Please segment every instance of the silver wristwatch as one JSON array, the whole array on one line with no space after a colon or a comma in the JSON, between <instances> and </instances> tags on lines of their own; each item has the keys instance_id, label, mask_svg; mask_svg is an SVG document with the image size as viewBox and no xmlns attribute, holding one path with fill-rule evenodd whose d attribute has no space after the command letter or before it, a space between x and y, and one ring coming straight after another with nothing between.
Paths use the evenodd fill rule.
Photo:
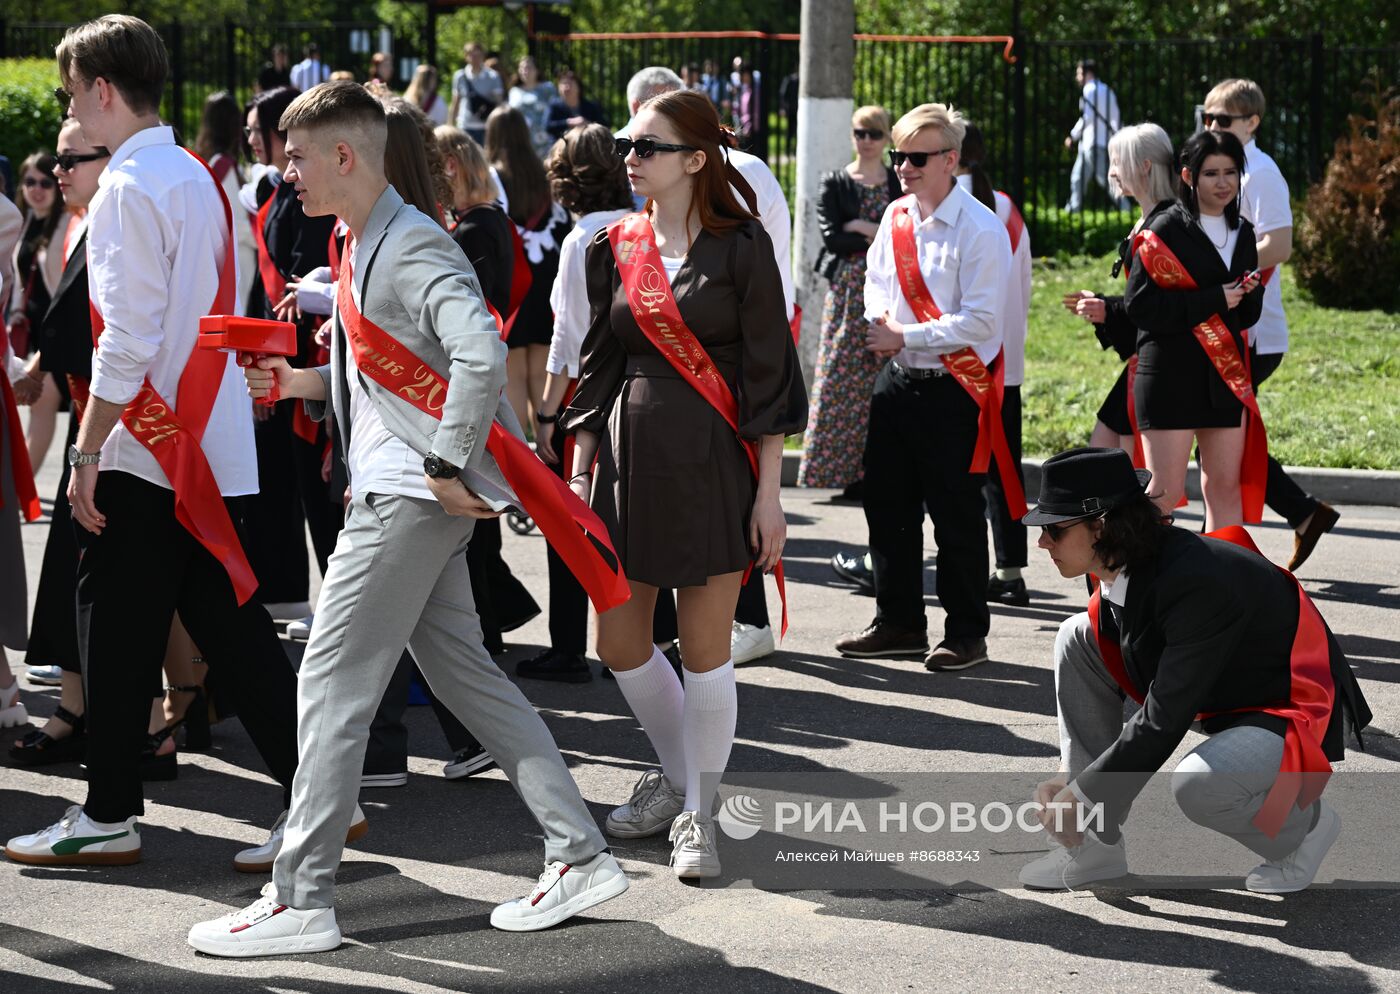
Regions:
<instances>
[{"instance_id":1,"label":"silver wristwatch","mask_svg":"<svg viewBox=\"0 0 1400 994\"><path fill-rule=\"evenodd\" d=\"M94 465L98 463L101 455L100 451L95 453L84 453L75 445L70 445L68 449L68 462L69 466L74 468L83 466Z\"/></svg>"}]
</instances>

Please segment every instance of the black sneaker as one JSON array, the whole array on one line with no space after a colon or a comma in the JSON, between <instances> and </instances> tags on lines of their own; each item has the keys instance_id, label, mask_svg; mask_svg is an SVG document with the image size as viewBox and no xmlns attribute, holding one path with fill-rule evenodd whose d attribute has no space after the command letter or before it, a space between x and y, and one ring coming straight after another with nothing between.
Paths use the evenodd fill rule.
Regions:
<instances>
[{"instance_id":1,"label":"black sneaker","mask_svg":"<svg viewBox=\"0 0 1400 994\"><path fill-rule=\"evenodd\" d=\"M452 780L461 779L489 769L495 765L493 757L472 737L464 747L456 751L452 761L444 765L443 772L445 779Z\"/></svg>"},{"instance_id":2,"label":"black sneaker","mask_svg":"<svg viewBox=\"0 0 1400 994\"><path fill-rule=\"evenodd\" d=\"M551 647L526 660L521 661L516 668L516 676L557 682L576 683L590 682L592 678L591 669L582 655L559 652Z\"/></svg>"},{"instance_id":3,"label":"black sneaker","mask_svg":"<svg viewBox=\"0 0 1400 994\"><path fill-rule=\"evenodd\" d=\"M999 579L994 572L988 579L986 597L987 603L998 603L1014 606L1028 606L1030 601L1024 579L1005 580Z\"/></svg>"},{"instance_id":4,"label":"black sneaker","mask_svg":"<svg viewBox=\"0 0 1400 994\"><path fill-rule=\"evenodd\" d=\"M927 633L923 630L904 630L887 623L877 621L861 633L844 636L835 643L836 650L843 656L863 658L902 656L924 656L928 651Z\"/></svg>"},{"instance_id":5,"label":"black sneaker","mask_svg":"<svg viewBox=\"0 0 1400 994\"><path fill-rule=\"evenodd\" d=\"M867 553L853 556L838 552L831 558L831 567L839 578L855 585L861 592L874 593L873 571L866 563Z\"/></svg>"}]
</instances>

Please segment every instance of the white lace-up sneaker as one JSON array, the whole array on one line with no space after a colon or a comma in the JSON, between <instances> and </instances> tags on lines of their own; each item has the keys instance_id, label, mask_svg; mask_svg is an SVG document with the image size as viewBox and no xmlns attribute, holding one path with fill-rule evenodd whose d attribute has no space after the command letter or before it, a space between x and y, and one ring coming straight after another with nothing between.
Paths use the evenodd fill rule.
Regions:
<instances>
[{"instance_id":1,"label":"white lace-up sneaker","mask_svg":"<svg viewBox=\"0 0 1400 994\"><path fill-rule=\"evenodd\" d=\"M611 811L604 825L608 834L620 838L638 838L661 834L681 812L684 806L684 793L678 790L660 770L652 769L644 773L637 782L628 802Z\"/></svg>"},{"instance_id":2,"label":"white lace-up sneaker","mask_svg":"<svg viewBox=\"0 0 1400 994\"><path fill-rule=\"evenodd\" d=\"M1324 801L1319 800L1320 810L1317 823L1308 833L1294 852L1278 861L1267 861L1254 869L1246 878L1246 887L1250 892L1276 894L1301 891L1312 883L1324 859L1340 833L1341 821L1335 810Z\"/></svg>"},{"instance_id":3,"label":"white lace-up sneaker","mask_svg":"<svg viewBox=\"0 0 1400 994\"><path fill-rule=\"evenodd\" d=\"M301 619L289 622L286 627L285 633L290 640L302 642L308 642L314 621L314 614L309 614Z\"/></svg>"},{"instance_id":4,"label":"white lace-up sneaker","mask_svg":"<svg viewBox=\"0 0 1400 994\"><path fill-rule=\"evenodd\" d=\"M1023 867L1019 875L1020 884L1029 888L1053 890L1070 889L1090 883L1124 876L1129 872L1126 857L1125 840L1121 836L1115 845L1105 844L1090 832L1086 832L1082 845L1069 848L1059 848Z\"/></svg>"},{"instance_id":5,"label":"white lace-up sneaker","mask_svg":"<svg viewBox=\"0 0 1400 994\"><path fill-rule=\"evenodd\" d=\"M625 892L630 884L611 853L601 852L586 863L571 864L555 861L547 864L531 894L526 897L499 905L493 911L490 918L491 925L502 930L519 932L547 929L568 918Z\"/></svg>"},{"instance_id":6,"label":"white lace-up sneaker","mask_svg":"<svg viewBox=\"0 0 1400 994\"><path fill-rule=\"evenodd\" d=\"M142 855L138 821L135 815L123 822L111 824L97 823L88 818L79 804L69 807L59 822L38 832L9 839L4 854L14 861L28 864L69 866L88 865L129 865L140 861Z\"/></svg>"},{"instance_id":7,"label":"white lace-up sneaker","mask_svg":"<svg viewBox=\"0 0 1400 994\"><path fill-rule=\"evenodd\" d=\"M263 896L244 909L216 919L198 923L191 928L187 941L195 949L211 955L227 957L246 957L327 951L337 948L342 943L333 908L298 910L279 903L270 883L263 888Z\"/></svg>"},{"instance_id":8,"label":"white lace-up sneaker","mask_svg":"<svg viewBox=\"0 0 1400 994\"><path fill-rule=\"evenodd\" d=\"M270 831L268 839L264 844L240 851L233 857L234 868L238 871L248 873L266 873L271 871L282 846L288 812L283 811ZM367 819L357 803L345 844L351 844L366 835L368 831Z\"/></svg>"},{"instance_id":9,"label":"white lace-up sneaker","mask_svg":"<svg viewBox=\"0 0 1400 994\"><path fill-rule=\"evenodd\" d=\"M19 698L20 690L18 679L9 686L0 690L0 728L18 727L28 723L29 717L26 707Z\"/></svg>"},{"instance_id":10,"label":"white lace-up sneaker","mask_svg":"<svg viewBox=\"0 0 1400 994\"><path fill-rule=\"evenodd\" d=\"M776 649L772 628L766 625L761 627L734 621L731 633L731 658L735 666L765 658L774 653Z\"/></svg>"},{"instance_id":11,"label":"white lace-up sneaker","mask_svg":"<svg viewBox=\"0 0 1400 994\"><path fill-rule=\"evenodd\" d=\"M674 845L670 863L676 876L682 879L717 877L721 871L714 833L713 819L696 811L684 811L675 820L670 830L669 839Z\"/></svg>"}]
</instances>

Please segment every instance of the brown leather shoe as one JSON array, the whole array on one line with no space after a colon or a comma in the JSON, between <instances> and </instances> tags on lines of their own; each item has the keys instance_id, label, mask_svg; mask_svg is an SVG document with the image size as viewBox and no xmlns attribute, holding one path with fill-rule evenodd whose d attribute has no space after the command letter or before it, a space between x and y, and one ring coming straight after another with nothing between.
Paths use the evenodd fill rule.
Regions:
<instances>
[{"instance_id":1,"label":"brown leather shoe","mask_svg":"<svg viewBox=\"0 0 1400 994\"><path fill-rule=\"evenodd\" d=\"M1324 502L1319 502L1318 506L1309 519L1302 533L1295 532L1294 552L1286 568L1291 572L1296 572L1310 556L1322 535L1331 531L1341 516L1333 507Z\"/></svg>"},{"instance_id":2,"label":"brown leather shoe","mask_svg":"<svg viewBox=\"0 0 1400 994\"><path fill-rule=\"evenodd\" d=\"M844 656L862 658L898 656L921 656L928 652L927 631L905 630L886 623L876 622L862 632L842 637L835 644L836 650Z\"/></svg>"},{"instance_id":3,"label":"brown leather shoe","mask_svg":"<svg viewBox=\"0 0 1400 994\"><path fill-rule=\"evenodd\" d=\"M989 659L985 638L957 638L944 640L925 658L925 666L928 670L941 672L962 670L985 662Z\"/></svg>"}]
</instances>

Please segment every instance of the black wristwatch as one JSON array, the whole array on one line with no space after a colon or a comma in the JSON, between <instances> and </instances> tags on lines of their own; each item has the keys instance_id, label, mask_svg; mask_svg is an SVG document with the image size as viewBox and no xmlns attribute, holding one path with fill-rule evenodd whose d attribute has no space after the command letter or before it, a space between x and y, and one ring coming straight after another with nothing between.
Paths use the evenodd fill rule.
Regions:
<instances>
[{"instance_id":1,"label":"black wristwatch","mask_svg":"<svg viewBox=\"0 0 1400 994\"><path fill-rule=\"evenodd\" d=\"M558 420L560 414L546 415L541 413L537 410L535 414L535 420L540 424L555 424Z\"/></svg>"},{"instance_id":2,"label":"black wristwatch","mask_svg":"<svg viewBox=\"0 0 1400 994\"><path fill-rule=\"evenodd\" d=\"M424 471L427 476L440 479L451 479L457 477L460 473L460 468L449 463L434 454L429 454L424 461Z\"/></svg>"}]
</instances>

